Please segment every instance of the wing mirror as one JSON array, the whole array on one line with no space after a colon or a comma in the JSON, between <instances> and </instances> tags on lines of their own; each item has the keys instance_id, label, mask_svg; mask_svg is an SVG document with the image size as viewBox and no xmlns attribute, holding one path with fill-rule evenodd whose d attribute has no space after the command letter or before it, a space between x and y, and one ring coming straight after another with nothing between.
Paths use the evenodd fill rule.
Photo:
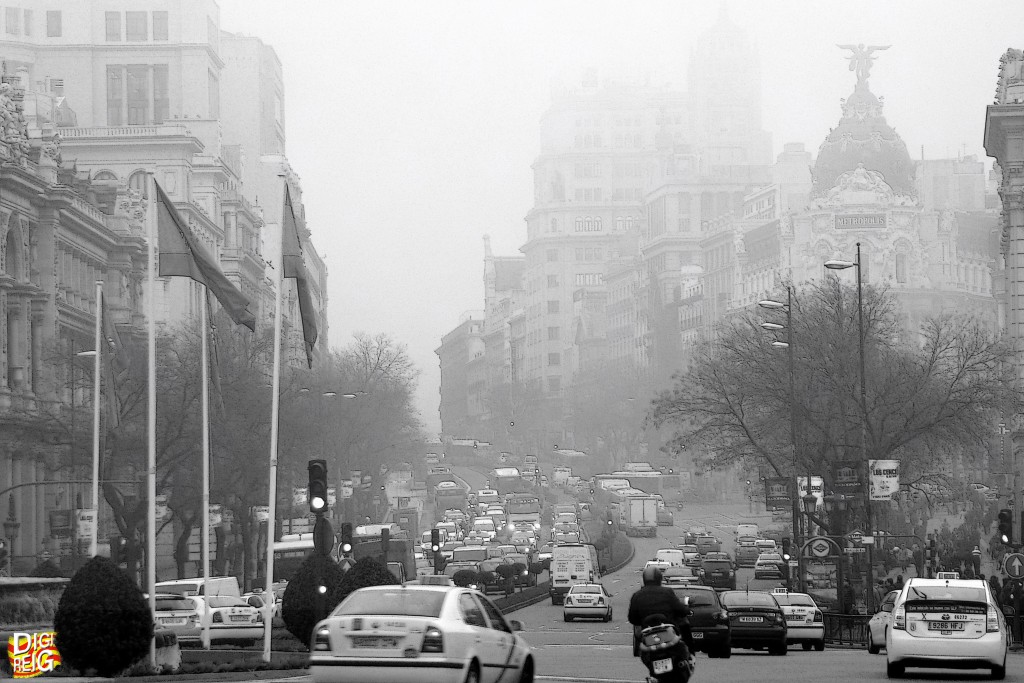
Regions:
<instances>
[{"instance_id":1,"label":"wing mirror","mask_svg":"<svg viewBox=\"0 0 1024 683\"><path fill-rule=\"evenodd\" d=\"M513 631L524 631L525 629L524 625L521 621L517 620L510 620L509 624Z\"/></svg>"},{"instance_id":2,"label":"wing mirror","mask_svg":"<svg viewBox=\"0 0 1024 683\"><path fill-rule=\"evenodd\" d=\"M894 607L894 603L884 603L883 605L882 603L880 610L883 612L892 612Z\"/></svg>"}]
</instances>

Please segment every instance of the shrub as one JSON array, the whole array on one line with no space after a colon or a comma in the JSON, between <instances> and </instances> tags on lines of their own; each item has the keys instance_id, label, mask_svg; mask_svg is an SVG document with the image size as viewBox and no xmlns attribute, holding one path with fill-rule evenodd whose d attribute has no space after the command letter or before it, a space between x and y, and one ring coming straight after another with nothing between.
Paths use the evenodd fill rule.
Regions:
<instances>
[{"instance_id":1,"label":"shrub","mask_svg":"<svg viewBox=\"0 0 1024 683\"><path fill-rule=\"evenodd\" d=\"M78 570L67 586L60 600L54 620L57 647L64 663L82 672L94 670L101 676L110 677L120 672L148 654L153 631L153 619L142 593L126 573L104 557L95 557Z\"/></svg>"},{"instance_id":2,"label":"shrub","mask_svg":"<svg viewBox=\"0 0 1024 683\"><path fill-rule=\"evenodd\" d=\"M460 587L468 587L473 584L478 584L480 579L480 575L478 572L468 569L463 569L455 572L452 577L453 584Z\"/></svg>"},{"instance_id":3,"label":"shrub","mask_svg":"<svg viewBox=\"0 0 1024 683\"><path fill-rule=\"evenodd\" d=\"M339 590L340 594L339 603L352 592L360 588L383 585L394 585L399 583L394 575L383 564L369 557L359 559L347 573L345 573Z\"/></svg>"},{"instance_id":4,"label":"shrub","mask_svg":"<svg viewBox=\"0 0 1024 683\"><path fill-rule=\"evenodd\" d=\"M29 576L33 577L54 578L64 578L65 574L61 568L51 560L45 560L39 564L30 572Z\"/></svg>"},{"instance_id":5,"label":"shrub","mask_svg":"<svg viewBox=\"0 0 1024 683\"><path fill-rule=\"evenodd\" d=\"M308 556L288 584L283 595L281 614L287 630L308 647L312 637L313 630L318 622L327 616L340 601L339 590L344 573L332 558L315 553ZM326 586L326 593L322 594L318 591L320 586Z\"/></svg>"}]
</instances>

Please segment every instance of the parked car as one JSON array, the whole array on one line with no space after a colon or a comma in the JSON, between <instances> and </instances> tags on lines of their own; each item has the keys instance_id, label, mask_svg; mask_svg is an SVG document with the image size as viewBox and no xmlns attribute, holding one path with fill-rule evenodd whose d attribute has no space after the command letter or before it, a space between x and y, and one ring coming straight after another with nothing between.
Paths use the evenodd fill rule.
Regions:
<instances>
[{"instance_id":1,"label":"parked car","mask_svg":"<svg viewBox=\"0 0 1024 683\"><path fill-rule=\"evenodd\" d=\"M712 588L690 584L669 585L681 601L685 598L692 613L689 620L695 650L706 652L710 658L731 658L731 629L728 615L716 592Z\"/></svg>"},{"instance_id":2,"label":"parked car","mask_svg":"<svg viewBox=\"0 0 1024 683\"><path fill-rule=\"evenodd\" d=\"M354 591L327 618L316 625L313 632L313 645L309 663L314 683L391 683L395 681L460 680L481 680L482 672L502 672L511 680L533 680L534 662L529 645L517 634L523 627L517 620L507 621L491 600L478 591L448 585L375 586Z\"/></svg>"},{"instance_id":3,"label":"parked car","mask_svg":"<svg viewBox=\"0 0 1024 683\"><path fill-rule=\"evenodd\" d=\"M563 606L563 613L564 621L569 622L577 618L599 618L606 622L610 622L613 617L613 609L611 601L611 596L600 583L582 583L573 585L565 595Z\"/></svg>"},{"instance_id":4,"label":"parked car","mask_svg":"<svg viewBox=\"0 0 1024 683\"><path fill-rule=\"evenodd\" d=\"M723 605L728 612L731 631L732 648L767 649L771 655L785 655L787 651L787 627L785 617L778 603L771 594L760 591L746 591L737 590L723 592L720 597Z\"/></svg>"},{"instance_id":5,"label":"parked car","mask_svg":"<svg viewBox=\"0 0 1024 683\"><path fill-rule=\"evenodd\" d=\"M891 618L894 604L899 592L894 590L887 593L878 607L878 611L871 618L868 625L868 650L870 654L879 654L881 649L885 647L887 632L891 624Z\"/></svg>"}]
</instances>

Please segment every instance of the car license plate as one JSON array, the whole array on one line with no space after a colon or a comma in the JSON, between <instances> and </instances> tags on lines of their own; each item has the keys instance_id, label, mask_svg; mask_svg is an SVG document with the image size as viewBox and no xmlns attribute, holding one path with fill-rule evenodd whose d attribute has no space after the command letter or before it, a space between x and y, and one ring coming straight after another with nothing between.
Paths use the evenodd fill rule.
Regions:
<instances>
[{"instance_id":1,"label":"car license plate","mask_svg":"<svg viewBox=\"0 0 1024 683\"><path fill-rule=\"evenodd\" d=\"M230 619L234 622L245 622L250 620L249 616L243 615L231 615Z\"/></svg>"},{"instance_id":2,"label":"car license plate","mask_svg":"<svg viewBox=\"0 0 1024 683\"><path fill-rule=\"evenodd\" d=\"M964 630L964 622L929 622L929 630L948 631L960 631Z\"/></svg>"},{"instance_id":3,"label":"car license plate","mask_svg":"<svg viewBox=\"0 0 1024 683\"><path fill-rule=\"evenodd\" d=\"M739 621L743 623L758 623L762 622L762 617L754 617L740 616Z\"/></svg>"},{"instance_id":4,"label":"car license plate","mask_svg":"<svg viewBox=\"0 0 1024 683\"><path fill-rule=\"evenodd\" d=\"M159 621L163 624L181 625L185 623L185 619L183 618L162 617Z\"/></svg>"},{"instance_id":5,"label":"car license plate","mask_svg":"<svg viewBox=\"0 0 1024 683\"><path fill-rule=\"evenodd\" d=\"M576 598L575 601L581 604L589 604L593 601L592 600L588 598Z\"/></svg>"},{"instance_id":6,"label":"car license plate","mask_svg":"<svg viewBox=\"0 0 1024 683\"><path fill-rule=\"evenodd\" d=\"M393 648L397 647L398 639L394 637L376 636L352 636L352 644L354 648Z\"/></svg>"},{"instance_id":7,"label":"car license plate","mask_svg":"<svg viewBox=\"0 0 1024 683\"><path fill-rule=\"evenodd\" d=\"M787 621L801 621L805 618L801 615L788 615L787 617Z\"/></svg>"},{"instance_id":8,"label":"car license plate","mask_svg":"<svg viewBox=\"0 0 1024 683\"><path fill-rule=\"evenodd\" d=\"M701 639L705 636L703 632L696 631L691 634L693 639Z\"/></svg>"},{"instance_id":9,"label":"car license plate","mask_svg":"<svg viewBox=\"0 0 1024 683\"><path fill-rule=\"evenodd\" d=\"M656 675L665 673L671 671L673 667L671 659L663 659L653 661L653 671Z\"/></svg>"}]
</instances>

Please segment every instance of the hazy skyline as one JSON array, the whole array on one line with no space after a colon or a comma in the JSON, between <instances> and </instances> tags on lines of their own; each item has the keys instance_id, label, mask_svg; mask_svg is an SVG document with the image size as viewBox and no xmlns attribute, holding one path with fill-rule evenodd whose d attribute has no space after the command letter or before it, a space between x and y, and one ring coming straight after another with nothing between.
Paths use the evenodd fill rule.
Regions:
<instances>
[{"instance_id":1,"label":"hazy skyline","mask_svg":"<svg viewBox=\"0 0 1024 683\"><path fill-rule=\"evenodd\" d=\"M539 125L553 80L575 81L586 67L649 74L650 82L685 90L690 48L718 20L721 2L407 2L360 3L308 0L287 4L265 0L219 0L223 30L255 36L274 48L284 67L287 155L301 177L306 214L314 243L328 265L330 344L347 346L355 332L386 332L405 345L421 373L417 404L428 431L438 431L439 367L434 351L465 311L483 309L483 234L490 234L496 255L518 254L526 235L523 218L533 203L532 163L539 152ZM759 54L764 129L772 133L774 155L788 142L803 142L812 155L840 117L840 99L851 94L856 79L839 44L893 45L879 55L869 79L873 93L885 99L885 116L907 144L912 159L983 155L984 108L994 100L999 58L1008 47L1024 48L1024 3L863 0L859 2L782 2L758 0L727 2L730 19L747 32Z\"/></svg>"}]
</instances>

